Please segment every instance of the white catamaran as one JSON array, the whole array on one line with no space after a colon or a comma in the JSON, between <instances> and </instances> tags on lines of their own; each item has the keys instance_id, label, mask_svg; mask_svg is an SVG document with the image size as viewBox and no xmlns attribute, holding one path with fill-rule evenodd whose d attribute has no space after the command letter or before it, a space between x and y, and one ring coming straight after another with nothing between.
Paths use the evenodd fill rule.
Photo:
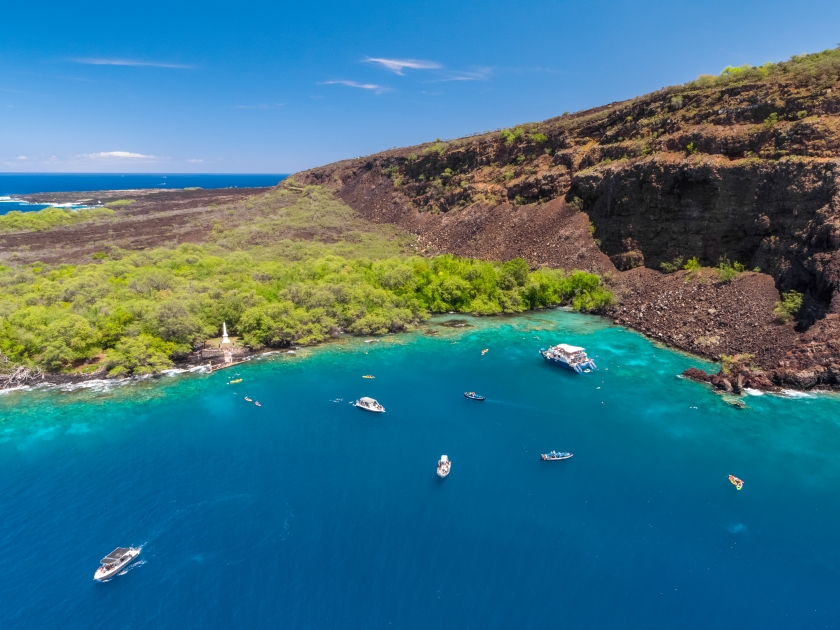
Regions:
<instances>
[{"instance_id":1,"label":"white catamaran","mask_svg":"<svg viewBox=\"0 0 840 630\"><path fill-rule=\"evenodd\" d=\"M597 369L593 360L587 357L586 353L584 348L561 343L548 349L540 349L540 353L548 362L565 368L578 373L590 372Z\"/></svg>"}]
</instances>

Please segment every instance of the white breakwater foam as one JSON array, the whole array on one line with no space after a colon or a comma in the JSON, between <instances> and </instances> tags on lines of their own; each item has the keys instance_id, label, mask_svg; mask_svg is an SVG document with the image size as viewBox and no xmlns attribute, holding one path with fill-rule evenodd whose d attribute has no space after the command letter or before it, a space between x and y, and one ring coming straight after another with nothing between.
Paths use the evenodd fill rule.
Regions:
<instances>
[{"instance_id":1,"label":"white breakwater foam","mask_svg":"<svg viewBox=\"0 0 840 630\"><path fill-rule=\"evenodd\" d=\"M88 390L96 392L105 392L110 391L115 388L123 386L137 379L125 378L120 379L97 379L86 381L79 383L75 383L60 385L58 387L60 391L70 392L80 390Z\"/></svg>"},{"instance_id":2,"label":"white breakwater foam","mask_svg":"<svg viewBox=\"0 0 840 630\"><path fill-rule=\"evenodd\" d=\"M188 368L172 368L161 371L161 374L170 377L174 377L181 374L190 373L206 373L210 371L207 365L199 365Z\"/></svg>"}]
</instances>

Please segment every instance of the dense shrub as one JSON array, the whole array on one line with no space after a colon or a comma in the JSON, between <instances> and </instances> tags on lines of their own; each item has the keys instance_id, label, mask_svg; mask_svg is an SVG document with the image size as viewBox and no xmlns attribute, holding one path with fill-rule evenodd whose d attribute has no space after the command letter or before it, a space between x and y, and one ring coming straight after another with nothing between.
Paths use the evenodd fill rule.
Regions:
<instances>
[{"instance_id":1,"label":"dense shrub","mask_svg":"<svg viewBox=\"0 0 840 630\"><path fill-rule=\"evenodd\" d=\"M114 211L107 208L91 208L75 210L62 208L49 207L39 211L31 212L12 211L0 216L0 233L45 230L65 225L69 225L81 222L114 217Z\"/></svg>"},{"instance_id":2,"label":"dense shrub","mask_svg":"<svg viewBox=\"0 0 840 630\"><path fill-rule=\"evenodd\" d=\"M801 308L803 300L803 295L796 291L792 290L782 295L782 300L776 303L773 313L777 319L785 323L790 321L795 318Z\"/></svg>"},{"instance_id":3,"label":"dense shrub","mask_svg":"<svg viewBox=\"0 0 840 630\"><path fill-rule=\"evenodd\" d=\"M793 56L790 60L779 63L767 63L759 67L747 65L734 67L729 65L717 77L710 75L703 75L694 82L687 87L705 87L715 85L725 85L733 83L769 81L787 78L791 78L800 85L820 86L833 84L840 76L840 45L836 48L816 53Z\"/></svg>"},{"instance_id":4,"label":"dense shrub","mask_svg":"<svg viewBox=\"0 0 840 630\"><path fill-rule=\"evenodd\" d=\"M328 255L296 261L256 260L249 252L212 250L186 243L177 248L128 253L115 250L99 263L75 266L65 265L46 270L36 267L0 270L0 350L14 362L38 364L54 372L85 363L103 362L111 376L153 373L171 366L172 360L191 352L196 343L220 334L221 322L253 347L317 343L342 331L367 335L405 330L427 319L430 313L450 311L488 315L566 304L583 311L600 311L611 303L613 295L602 287L598 276L581 271L541 270L531 272L523 259L491 263L445 255L432 258L398 257L376 260Z\"/></svg>"}]
</instances>

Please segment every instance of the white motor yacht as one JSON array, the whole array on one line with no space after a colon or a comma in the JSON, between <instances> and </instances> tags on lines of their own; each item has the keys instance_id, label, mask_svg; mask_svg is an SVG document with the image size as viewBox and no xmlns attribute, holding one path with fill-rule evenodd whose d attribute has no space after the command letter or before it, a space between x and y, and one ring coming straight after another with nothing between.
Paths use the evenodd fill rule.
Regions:
<instances>
[{"instance_id":1,"label":"white motor yacht","mask_svg":"<svg viewBox=\"0 0 840 630\"><path fill-rule=\"evenodd\" d=\"M140 548L117 548L101 560L101 565L96 571L93 578L98 581L105 581L120 573L125 568L140 554Z\"/></svg>"},{"instance_id":2,"label":"white motor yacht","mask_svg":"<svg viewBox=\"0 0 840 630\"><path fill-rule=\"evenodd\" d=\"M356 407L368 411L378 413L384 413L385 411L384 407L374 399L369 397L363 397L352 403Z\"/></svg>"},{"instance_id":3,"label":"white motor yacht","mask_svg":"<svg viewBox=\"0 0 840 630\"><path fill-rule=\"evenodd\" d=\"M451 463L447 456L448 455L442 455L438 463L437 468L437 475L444 479L449 473L451 468Z\"/></svg>"}]
</instances>

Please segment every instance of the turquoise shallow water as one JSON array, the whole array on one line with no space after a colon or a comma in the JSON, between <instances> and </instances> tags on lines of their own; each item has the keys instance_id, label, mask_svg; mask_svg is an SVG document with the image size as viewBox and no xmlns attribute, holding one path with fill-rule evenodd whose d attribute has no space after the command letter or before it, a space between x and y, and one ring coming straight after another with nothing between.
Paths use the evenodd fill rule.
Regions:
<instances>
[{"instance_id":1,"label":"turquoise shallow water","mask_svg":"<svg viewBox=\"0 0 840 630\"><path fill-rule=\"evenodd\" d=\"M559 623L579 628L827 628L840 626L840 544L836 538L840 481L838 398L828 395L801 397L753 396L743 410L734 409L705 387L674 376L699 360L663 349L604 320L549 310L532 316L469 320L476 327L454 330L430 323L440 334L391 335L372 345L350 338L328 346L258 360L238 369L244 383L227 385L232 373L188 374L103 389L17 393L0 396L0 615L4 628L180 628L184 627L319 628L507 628ZM545 364L536 350L560 341L584 345L601 371L581 377ZM142 563L105 585L91 580L99 558L118 545L143 545ZM379 399L388 413L370 415L346 404L365 394ZM537 455L551 449L573 451L571 461L542 463ZM451 476L441 482L434 465L443 452L453 461ZM487 395L484 404L463 399L465 389ZM726 479L731 472L746 481L740 493ZM261 409L242 401L245 394L262 402Z\"/></svg>"}]
</instances>

